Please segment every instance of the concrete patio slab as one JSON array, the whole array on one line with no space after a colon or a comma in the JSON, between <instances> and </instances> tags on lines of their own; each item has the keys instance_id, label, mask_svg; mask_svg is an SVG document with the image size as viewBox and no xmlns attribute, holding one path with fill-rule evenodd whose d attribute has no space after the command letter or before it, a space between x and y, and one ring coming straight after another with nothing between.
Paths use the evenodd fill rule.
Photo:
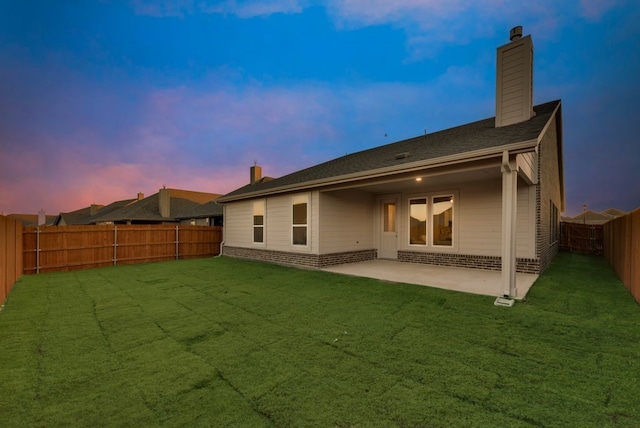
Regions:
<instances>
[{"instance_id":1,"label":"concrete patio slab","mask_svg":"<svg viewBox=\"0 0 640 428\"><path fill-rule=\"evenodd\" d=\"M422 285L451 290L490 296L501 296L501 272L476 269L449 267L409 263L379 259L367 261L331 266L321 270L335 273L372 278L395 282ZM516 299L520 301L524 298L539 275L516 273L517 294Z\"/></svg>"}]
</instances>

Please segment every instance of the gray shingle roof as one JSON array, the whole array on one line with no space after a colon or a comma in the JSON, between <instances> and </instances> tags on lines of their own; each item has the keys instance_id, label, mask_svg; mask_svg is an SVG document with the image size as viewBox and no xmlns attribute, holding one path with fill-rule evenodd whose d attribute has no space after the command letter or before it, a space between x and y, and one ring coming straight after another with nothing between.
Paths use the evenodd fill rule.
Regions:
<instances>
[{"instance_id":1,"label":"gray shingle roof","mask_svg":"<svg viewBox=\"0 0 640 428\"><path fill-rule=\"evenodd\" d=\"M245 195L275 191L279 188L293 186L324 179L336 178L347 175L386 168L400 167L404 164L435 159L509 145L536 139L540 134L561 102L557 100L533 107L536 114L531 120L508 126L496 128L494 117L397 142L354 153L268 181L246 185L223 196L220 201L240 199Z\"/></svg>"},{"instance_id":2,"label":"gray shingle roof","mask_svg":"<svg viewBox=\"0 0 640 428\"><path fill-rule=\"evenodd\" d=\"M56 224L61 223L63 219L65 225L87 225L95 223L95 219L117 210L134 202L137 199L127 199L125 200L117 201L105 206L101 205L96 205L83 208L72 212L64 213L60 213L56 220ZM93 214L94 208L97 212Z\"/></svg>"},{"instance_id":3,"label":"gray shingle roof","mask_svg":"<svg viewBox=\"0 0 640 428\"><path fill-rule=\"evenodd\" d=\"M193 213L198 212L202 205L216 199L220 195L210 193L189 191L174 189L167 189L170 193L170 217L161 217L159 206L160 196L159 192L108 214L93 218L94 222L120 222L125 221L148 222L174 221L180 218L189 218L193 217Z\"/></svg>"}]
</instances>

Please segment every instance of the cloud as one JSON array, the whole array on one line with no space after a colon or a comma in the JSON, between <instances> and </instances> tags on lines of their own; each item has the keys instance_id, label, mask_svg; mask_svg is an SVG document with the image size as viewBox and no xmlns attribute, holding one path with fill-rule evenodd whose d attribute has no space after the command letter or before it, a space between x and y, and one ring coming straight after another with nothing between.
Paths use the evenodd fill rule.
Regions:
<instances>
[{"instance_id":1,"label":"cloud","mask_svg":"<svg viewBox=\"0 0 640 428\"><path fill-rule=\"evenodd\" d=\"M130 5L136 14L157 17L182 17L186 15L194 13L194 0L131 0Z\"/></svg>"},{"instance_id":2,"label":"cloud","mask_svg":"<svg viewBox=\"0 0 640 428\"><path fill-rule=\"evenodd\" d=\"M61 116L60 130L50 134L28 132L29 122L22 123L23 132L16 135L24 144L13 145L0 156L0 178L5 185L0 194L0 210L36 212L42 207L50 214L74 210L93 203L106 204L116 200L134 197L137 192L155 193L162 185L223 194L247 183L248 167L256 161L263 167L264 175L279 176L352 152L418 135L427 127L430 131L444 117L459 124L462 116L452 117L449 111L462 101L450 91L452 85L467 90L476 86L472 69L450 68L438 81L426 84L383 82L379 83L355 83L300 82L269 86L254 82L221 81L218 75L204 82L161 89L155 88L140 93L134 109L114 108L116 116L132 115L136 116L115 134L107 132L114 122L103 116L104 125L94 121L89 127L69 114ZM118 88L109 87L90 95L101 100L105 92L119 92ZM476 117L471 106L467 114ZM118 134L118 142L110 139Z\"/></svg>"},{"instance_id":3,"label":"cloud","mask_svg":"<svg viewBox=\"0 0 640 428\"><path fill-rule=\"evenodd\" d=\"M208 13L232 14L242 18L250 18L258 16L268 16L276 13L291 14L301 13L309 2L301 0L290 0L264 1L260 0L254 1L244 1L228 0L221 3L213 5L203 5L202 11Z\"/></svg>"},{"instance_id":4,"label":"cloud","mask_svg":"<svg viewBox=\"0 0 640 428\"><path fill-rule=\"evenodd\" d=\"M228 14L235 15L241 18L263 17L278 13L289 14L294 14L301 13L305 7L309 5L309 1L303 0L277 0L269 1L257 0L251 1L237 0L215 1L175 0L133 0L129 3L136 14L157 17L182 17L196 13L215 14Z\"/></svg>"},{"instance_id":5,"label":"cloud","mask_svg":"<svg viewBox=\"0 0 640 428\"><path fill-rule=\"evenodd\" d=\"M605 13L612 9L616 6L622 2L615 0L580 0L580 6L581 10L580 11L582 16L587 19L592 21L596 21L600 19Z\"/></svg>"}]
</instances>

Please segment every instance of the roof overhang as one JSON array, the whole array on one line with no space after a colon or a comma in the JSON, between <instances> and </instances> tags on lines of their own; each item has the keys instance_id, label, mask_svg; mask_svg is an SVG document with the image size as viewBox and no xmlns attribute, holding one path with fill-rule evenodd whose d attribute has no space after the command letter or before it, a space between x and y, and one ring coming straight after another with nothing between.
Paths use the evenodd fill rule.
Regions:
<instances>
[{"instance_id":1,"label":"roof overhang","mask_svg":"<svg viewBox=\"0 0 640 428\"><path fill-rule=\"evenodd\" d=\"M216 202L225 203L274 195L278 194L317 189L333 186L362 184L368 183L376 179L389 179L393 176L404 176L424 170L448 167L458 167L464 170L464 165L495 158L501 159L505 151L512 155L529 152L536 151L540 140L540 135L538 138L511 144L431 159L422 160L389 167L330 177L266 189L234 195L220 197Z\"/></svg>"}]
</instances>

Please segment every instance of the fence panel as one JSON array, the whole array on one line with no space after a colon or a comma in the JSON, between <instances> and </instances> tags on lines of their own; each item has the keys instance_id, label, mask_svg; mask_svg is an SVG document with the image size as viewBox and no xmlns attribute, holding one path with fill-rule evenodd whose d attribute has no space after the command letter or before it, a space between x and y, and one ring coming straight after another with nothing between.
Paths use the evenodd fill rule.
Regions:
<instances>
[{"instance_id":1,"label":"fence panel","mask_svg":"<svg viewBox=\"0 0 640 428\"><path fill-rule=\"evenodd\" d=\"M4 302L16 282L22 273L22 223L18 221L4 216L0 216L0 305Z\"/></svg>"},{"instance_id":2,"label":"fence panel","mask_svg":"<svg viewBox=\"0 0 640 428\"><path fill-rule=\"evenodd\" d=\"M635 298L638 303L640 303L640 209L637 209L626 216L617 218L607 223L604 229L605 235L604 239L605 247L604 255L607 261L613 268L617 275Z\"/></svg>"},{"instance_id":3,"label":"fence panel","mask_svg":"<svg viewBox=\"0 0 640 428\"><path fill-rule=\"evenodd\" d=\"M587 254L599 255L603 254L603 240L604 238L603 225L595 225L561 222L561 230L560 249L572 252Z\"/></svg>"},{"instance_id":4,"label":"fence panel","mask_svg":"<svg viewBox=\"0 0 640 428\"><path fill-rule=\"evenodd\" d=\"M67 271L121 264L132 264L171 260L181 258L205 257L219 254L222 228L218 227L166 224L164 225L122 225L26 227L24 233L24 248L22 252L24 264L24 273Z\"/></svg>"},{"instance_id":5,"label":"fence panel","mask_svg":"<svg viewBox=\"0 0 640 428\"><path fill-rule=\"evenodd\" d=\"M181 259L201 257L202 254L213 256L220 254L220 243L222 240L222 227L204 228L197 226L188 226L180 226L179 243L179 255Z\"/></svg>"},{"instance_id":6,"label":"fence panel","mask_svg":"<svg viewBox=\"0 0 640 428\"><path fill-rule=\"evenodd\" d=\"M631 262L630 271L631 269L629 288L632 294L640 304L640 209L631 213L631 229L632 233L630 238L631 242L631 256L630 258Z\"/></svg>"}]
</instances>

